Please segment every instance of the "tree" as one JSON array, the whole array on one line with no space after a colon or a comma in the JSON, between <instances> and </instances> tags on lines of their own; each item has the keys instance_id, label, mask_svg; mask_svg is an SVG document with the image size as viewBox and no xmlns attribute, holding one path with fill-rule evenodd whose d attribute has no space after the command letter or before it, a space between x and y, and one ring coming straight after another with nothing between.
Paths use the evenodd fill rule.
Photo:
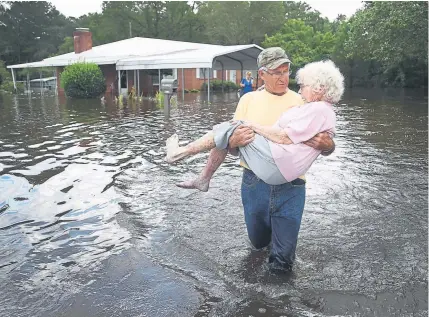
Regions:
<instances>
[{"instance_id":1,"label":"tree","mask_svg":"<svg viewBox=\"0 0 429 317\"><path fill-rule=\"evenodd\" d=\"M247 44L251 43L260 44L264 39L265 34L270 35L280 28L284 20L284 9L281 2L262 2L232 1L230 2L206 2L201 7L198 12L206 27L206 35L210 42L214 44L228 45L237 44Z\"/></svg>"},{"instance_id":2,"label":"tree","mask_svg":"<svg viewBox=\"0 0 429 317\"><path fill-rule=\"evenodd\" d=\"M270 37L266 36L265 41L261 44L265 47L280 46L286 51L292 61L295 68L299 68L310 62L317 60L330 58L334 50L335 38L331 32L322 33L314 30L311 26L306 25L302 20L292 19L288 19L281 29L277 33Z\"/></svg>"},{"instance_id":3,"label":"tree","mask_svg":"<svg viewBox=\"0 0 429 317\"><path fill-rule=\"evenodd\" d=\"M12 80L10 72L6 69L4 62L0 60L0 87L4 82L9 81L11 81Z\"/></svg>"},{"instance_id":4,"label":"tree","mask_svg":"<svg viewBox=\"0 0 429 317\"><path fill-rule=\"evenodd\" d=\"M309 5L305 2L285 1L283 3L285 11L285 16L286 20L292 19L296 19L301 20L307 25L312 27L316 31L322 32L330 30L330 21L326 18L322 18L319 11L315 10Z\"/></svg>"},{"instance_id":5,"label":"tree","mask_svg":"<svg viewBox=\"0 0 429 317\"><path fill-rule=\"evenodd\" d=\"M74 42L73 37L69 36L67 37L65 37L63 42L59 47L57 54L59 55L69 53L74 51Z\"/></svg>"},{"instance_id":6,"label":"tree","mask_svg":"<svg viewBox=\"0 0 429 317\"><path fill-rule=\"evenodd\" d=\"M130 37L145 37L187 41L202 41L204 38L202 21L195 12L199 2L188 3L180 1L176 2L164 1L131 1L127 2L105 1L102 6L102 14L91 14L83 16L78 19L78 24L89 28L93 35L93 41L94 45L103 44L126 39Z\"/></svg>"},{"instance_id":7,"label":"tree","mask_svg":"<svg viewBox=\"0 0 429 317\"><path fill-rule=\"evenodd\" d=\"M427 85L428 49L428 2L372 2L367 4L365 8L357 13L351 25L350 36L345 44L350 58L361 57L366 61L381 62L383 73L388 83L401 86L414 86L419 83Z\"/></svg>"},{"instance_id":8,"label":"tree","mask_svg":"<svg viewBox=\"0 0 429 317\"><path fill-rule=\"evenodd\" d=\"M35 2L4 2L0 8L0 44L0 58L6 61L7 64L27 62L43 59L51 54L56 52L58 47L66 35L69 35L72 29L71 22L61 15L50 3L43 1Z\"/></svg>"}]
</instances>

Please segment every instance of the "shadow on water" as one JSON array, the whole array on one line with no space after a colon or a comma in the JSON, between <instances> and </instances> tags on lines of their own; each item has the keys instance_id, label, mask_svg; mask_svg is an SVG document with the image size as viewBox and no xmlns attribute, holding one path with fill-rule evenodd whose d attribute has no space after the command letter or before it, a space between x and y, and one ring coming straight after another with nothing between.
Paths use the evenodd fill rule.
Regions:
<instances>
[{"instance_id":1,"label":"shadow on water","mask_svg":"<svg viewBox=\"0 0 429 317\"><path fill-rule=\"evenodd\" d=\"M247 245L240 196L241 171L235 158L229 156L217 173L208 193L180 190L173 183L200 172L209 154L200 154L177 165L168 165L163 161L165 139L176 132L184 143L208 131L213 125L231 118L237 103L236 94L213 95L209 104L203 94L186 94L183 101L180 93L168 119L152 100L118 105L112 100L76 100L47 96L20 96L0 95L0 268L0 281L7 291L0 301L0 316L255 316L427 316L427 96L421 91L355 89L347 92L343 102L337 106L338 126L336 140L337 149L331 156L318 159L307 175L307 201L301 229L294 272L287 275L273 275L266 268L267 251L253 252Z\"/></svg>"}]
</instances>

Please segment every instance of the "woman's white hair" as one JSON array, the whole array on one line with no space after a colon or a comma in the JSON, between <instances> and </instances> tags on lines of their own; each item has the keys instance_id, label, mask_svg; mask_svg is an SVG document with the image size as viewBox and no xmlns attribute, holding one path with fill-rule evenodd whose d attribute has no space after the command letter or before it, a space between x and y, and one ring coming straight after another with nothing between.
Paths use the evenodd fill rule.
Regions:
<instances>
[{"instance_id":1,"label":"woman's white hair","mask_svg":"<svg viewBox=\"0 0 429 317\"><path fill-rule=\"evenodd\" d=\"M330 60L307 63L303 68L299 69L296 76L296 80L299 85L309 86L314 92L322 92L323 94L322 100L326 101L333 104L337 103L342 97L344 90L344 77L334 63Z\"/></svg>"}]
</instances>

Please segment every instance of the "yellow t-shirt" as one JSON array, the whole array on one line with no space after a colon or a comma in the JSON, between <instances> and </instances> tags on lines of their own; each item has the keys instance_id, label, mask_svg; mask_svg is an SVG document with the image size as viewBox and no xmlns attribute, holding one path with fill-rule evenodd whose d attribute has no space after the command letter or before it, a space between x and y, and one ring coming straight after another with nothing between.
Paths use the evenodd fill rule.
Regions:
<instances>
[{"instance_id":1,"label":"yellow t-shirt","mask_svg":"<svg viewBox=\"0 0 429 317\"><path fill-rule=\"evenodd\" d=\"M265 90L251 92L243 95L239 102L234 116L234 120L242 120L249 121L263 125L270 126L274 125L283 113L292 107L304 104L304 101L300 95L292 90L288 89L287 93L281 96L274 95L269 93ZM246 168L249 168L242 160L240 165Z\"/></svg>"}]
</instances>

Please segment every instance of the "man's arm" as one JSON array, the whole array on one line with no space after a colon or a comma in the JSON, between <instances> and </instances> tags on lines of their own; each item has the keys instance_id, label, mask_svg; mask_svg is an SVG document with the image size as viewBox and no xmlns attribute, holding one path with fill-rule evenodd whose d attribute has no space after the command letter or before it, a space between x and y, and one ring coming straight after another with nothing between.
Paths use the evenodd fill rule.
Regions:
<instances>
[{"instance_id":1,"label":"man's arm","mask_svg":"<svg viewBox=\"0 0 429 317\"><path fill-rule=\"evenodd\" d=\"M253 130L249 127L244 125L239 125L235 130L229 139L229 153L235 156L238 156L238 147L244 146L250 143L254 140L255 134Z\"/></svg>"},{"instance_id":2,"label":"man's arm","mask_svg":"<svg viewBox=\"0 0 429 317\"><path fill-rule=\"evenodd\" d=\"M233 133L229 139L228 147L229 153L233 155L238 156L238 148L246 145L253 141L255 134L253 130L246 126L240 125L235 129ZM251 94L245 94L240 100L237 106L236 112L235 112L233 120L243 120L246 116L247 111L247 107L249 100Z\"/></svg>"},{"instance_id":3,"label":"man's arm","mask_svg":"<svg viewBox=\"0 0 429 317\"><path fill-rule=\"evenodd\" d=\"M293 142L288 136L285 130L280 128L267 126L263 126L258 124L252 123L247 123L246 125L250 127L255 132L263 136L269 140L275 143L282 144L292 144Z\"/></svg>"},{"instance_id":4,"label":"man's arm","mask_svg":"<svg viewBox=\"0 0 429 317\"><path fill-rule=\"evenodd\" d=\"M324 156L328 156L332 154L335 150L335 145L334 141L332 141L333 145L331 149L326 151L322 151L321 154Z\"/></svg>"},{"instance_id":5,"label":"man's arm","mask_svg":"<svg viewBox=\"0 0 429 317\"><path fill-rule=\"evenodd\" d=\"M292 140L289 137L284 129L274 127L264 126L252 123L246 124L251 128L257 133L265 137L271 141L276 143L283 144L293 144ZM322 151L321 154L327 156L333 153L335 149L335 144L331 137L329 133L325 132L321 132L316 135L312 138L307 141L303 142L303 143L316 149Z\"/></svg>"},{"instance_id":6,"label":"man's arm","mask_svg":"<svg viewBox=\"0 0 429 317\"><path fill-rule=\"evenodd\" d=\"M335 144L328 132L322 132L307 141L303 142L303 143L316 149L322 151L321 154L325 156L327 156L333 153L335 149Z\"/></svg>"}]
</instances>

